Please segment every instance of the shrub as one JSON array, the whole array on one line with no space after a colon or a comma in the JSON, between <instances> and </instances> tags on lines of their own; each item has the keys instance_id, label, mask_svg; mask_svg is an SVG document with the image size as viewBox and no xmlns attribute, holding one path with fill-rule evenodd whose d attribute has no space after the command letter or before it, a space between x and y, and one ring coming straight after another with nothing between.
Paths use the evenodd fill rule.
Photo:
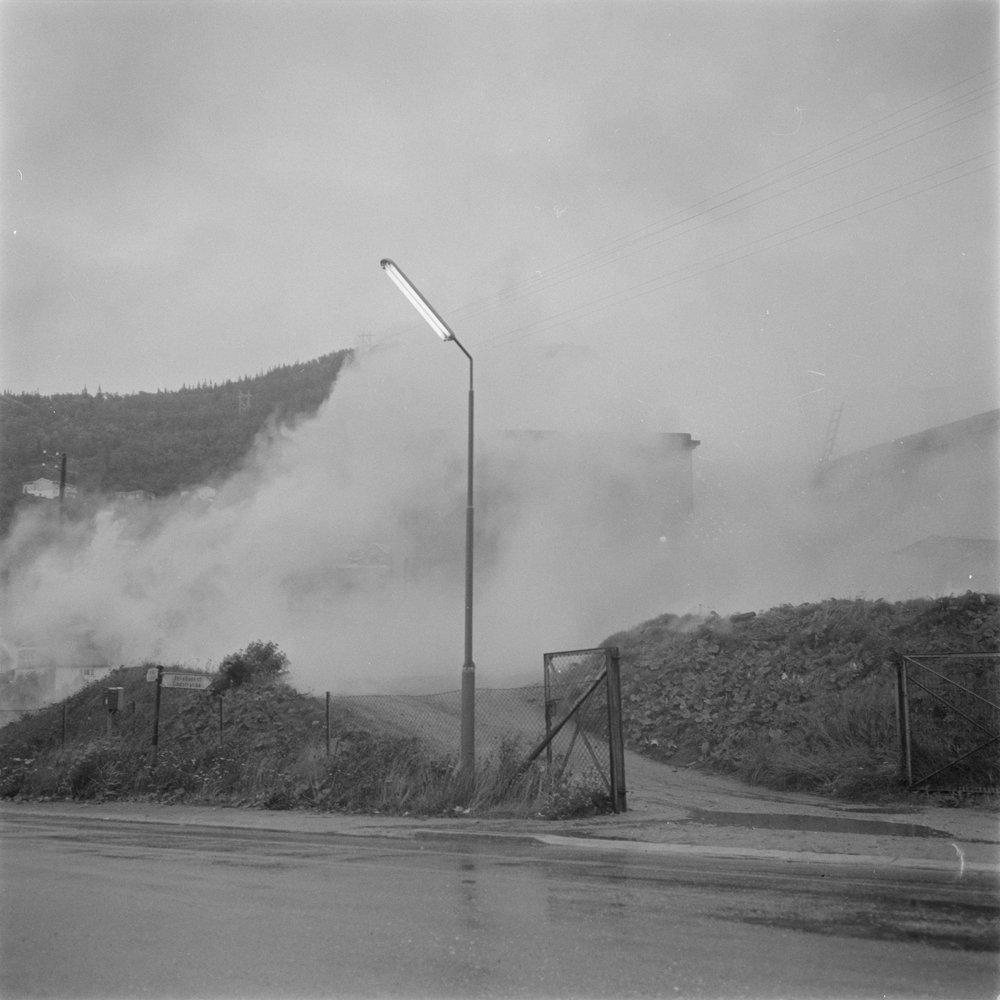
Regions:
<instances>
[{"instance_id":1,"label":"shrub","mask_svg":"<svg viewBox=\"0 0 1000 1000\"><path fill-rule=\"evenodd\" d=\"M213 683L211 690L213 694L221 694L227 690L236 689L251 680L278 680L287 673L289 665L288 657L272 642L256 641L251 643L243 650L227 655L220 664L219 675Z\"/></svg>"}]
</instances>

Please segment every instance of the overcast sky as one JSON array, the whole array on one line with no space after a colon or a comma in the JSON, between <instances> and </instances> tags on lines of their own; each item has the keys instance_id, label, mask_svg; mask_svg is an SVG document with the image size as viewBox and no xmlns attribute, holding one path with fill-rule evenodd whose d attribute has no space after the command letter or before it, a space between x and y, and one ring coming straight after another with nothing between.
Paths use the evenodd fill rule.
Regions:
<instances>
[{"instance_id":1,"label":"overcast sky","mask_svg":"<svg viewBox=\"0 0 1000 1000\"><path fill-rule=\"evenodd\" d=\"M818 449L832 408L842 403L841 448L859 447L992 408L997 404L997 3L960 2L291 3L5 2L0 7L2 30L2 388L13 392L146 391L236 378L370 340L409 359L403 368L464 404L464 357L432 336L378 266L391 256L449 320L476 359L478 397L497 424L518 427L559 423L559 416L691 433L742 450Z\"/></svg>"}]
</instances>

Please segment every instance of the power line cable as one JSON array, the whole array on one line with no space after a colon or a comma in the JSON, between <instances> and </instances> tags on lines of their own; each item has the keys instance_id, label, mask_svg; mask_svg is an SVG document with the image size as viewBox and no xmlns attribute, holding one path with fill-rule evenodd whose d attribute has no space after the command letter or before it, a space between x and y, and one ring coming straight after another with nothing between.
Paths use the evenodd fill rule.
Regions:
<instances>
[{"instance_id":1,"label":"power line cable","mask_svg":"<svg viewBox=\"0 0 1000 1000\"><path fill-rule=\"evenodd\" d=\"M995 71L996 67L989 67L936 92L790 160L780 166L760 173L676 213L664 220L618 238L499 293L468 304L448 313L452 316L464 314L466 319L492 310L604 265L601 258L717 211L721 208L820 166L959 108L996 91L996 81L990 81L907 120L898 122L876 134L798 168L669 225L668 221L717 200L765 177L774 174L892 119L987 74ZM605 262L610 263L661 244L676 236L684 235L749 208L756 207L768 201L861 163L871 158L959 123L996 106L992 105L952 120L861 158L731 211L725 215L709 220ZM399 336L398 332L378 338L382 341ZM406 326L407 331L418 328L416 324Z\"/></svg>"},{"instance_id":2,"label":"power line cable","mask_svg":"<svg viewBox=\"0 0 1000 1000\"><path fill-rule=\"evenodd\" d=\"M646 244L614 258L615 262L627 259L636 254L668 242L673 239L692 233L751 208L761 206L767 202L854 166L874 157L893 150L912 141L916 138L921 138L987 110L995 109L998 105L994 104L964 117L923 133L919 136L904 140L892 146L876 151L850 163L841 165L817 177L809 178L757 201L737 207L726 213L706 220L697 225L670 235L654 243ZM576 275L571 275L544 287L551 287ZM587 270L592 270L604 265L596 264ZM726 203L710 210L724 207ZM683 222L693 221L696 216Z\"/></svg>"},{"instance_id":3,"label":"power line cable","mask_svg":"<svg viewBox=\"0 0 1000 1000\"><path fill-rule=\"evenodd\" d=\"M923 177L869 197L847 206L843 206L813 218L759 238L737 247L722 251L695 263L683 267L630 287L573 308L566 310L536 324L530 324L519 329L529 331L521 336L529 336L544 329L587 317L593 313L631 300L700 275L784 244L871 212L952 182L997 165L996 163L988 163L953 178L946 179L887 202L853 214L788 238L777 243L762 247L726 261L711 266L671 281L664 280L717 259L785 234L794 230L884 196L902 188L927 179L945 171L991 154L998 151L993 150L934 172ZM608 302L593 309L588 308L593 305L640 288L657 281L655 287L625 297L621 302ZM553 323L551 321L582 308L586 308L586 312L577 317L570 317ZM499 340L504 334L483 343L488 344ZM539 327L538 331L529 328L533 325ZM504 346L506 341L496 346ZM522 339L518 337L511 340Z\"/></svg>"},{"instance_id":4,"label":"power line cable","mask_svg":"<svg viewBox=\"0 0 1000 1000\"><path fill-rule=\"evenodd\" d=\"M794 225L702 259L693 263L563 311L545 319L480 342L480 346L494 345L491 350L575 320L580 320L601 311L709 272L834 226L972 175L997 165L996 161L984 164L955 177L945 179L920 189L787 238L778 242L742 253L730 260L724 260L707 267L703 265L762 243L878 199L993 154L998 150L990 150L848 205L842 206ZM578 316L570 315L582 309L587 310ZM683 273L701 267L690 274Z\"/></svg>"},{"instance_id":5,"label":"power line cable","mask_svg":"<svg viewBox=\"0 0 1000 1000\"><path fill-rule=\"evenodd\" d=\"M835 160L914 126L918 122L914 120L899 125L876 136L770 181L750 191L735 196L671 224L662 226L626 242L622 242L596 256L592 256L571 270L552 269L544 279L533 278L534 286L504 299L498 293L494 304L487 304L491 300L481 300L481 307L466 315L467 319L507 304L524 295L537 293L611 263L620 261L738 213L754 207L858 165L868 160L930 135L998 106L993 104L880 149L847 163L756 200L734 208L723 215L706 219L698 225L683 229L679 228L700 218L706 217L729 205L747 199L771 186L790 180L823 164ZM996 91L993 87L946 110L953 111L965 104L984 96L989 90ZM939 115L939 111L924 117L923 123ZM670 233L653 243L647 241L664 233ZM473 308L468 305L455 313ZM635 247L627 253L620 252L630 247Z\"/></svg>"},{"instance_id":6,"label":"power line cable","mask_svg":"<svg viewBox=\"0 0 1000 1000\"><path fill-rule=\"evenodd\" d=\"M541 275L531 278L507 291L512 291L522 286L529 286L582 263L587 263L599 255L606 254L629 244L632 240L658 234L663 224L670 220L732 193L746 186L821 152L877 125L885 122L990 72L996 68L991 67L875 121L845 134L786 162L778 167L772 168L679 211L660 223L653 223L631 234L627 234L548 270ZM806 170L884 137L920 121L954 109L948 105L960 106L996 88L996 80L979 86L976 91L960 95L903 123L897 123L879 134L838 152L832 153L813 164L800 168L796 173ZM505 294L501 293L456 309L453 314L460 313ZM758 190L784 179L779 177L753 190ZM736 197L744 197L755 192L750 191Z\"/></svg>"}]
</instances>

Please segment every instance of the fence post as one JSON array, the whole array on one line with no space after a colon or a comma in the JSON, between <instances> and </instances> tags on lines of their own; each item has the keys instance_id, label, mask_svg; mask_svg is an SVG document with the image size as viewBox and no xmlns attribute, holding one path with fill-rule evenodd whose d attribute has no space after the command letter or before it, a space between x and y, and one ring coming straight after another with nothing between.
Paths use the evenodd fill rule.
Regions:
<instances>
[{"instance_id":1,"label":"fence post","mask_svg":"<svg viewBox=\"0 0 1000 1000\"><path fill-rule=\"evenodd\" d=\"M155 694L154 717L152 740L152 745L154 749L154 761L155 761L158 749L158 737L161 694L163 666L156 666L157 674Z\"/></svg>"},{"instance_id":2,"label":"fence post","mask_svg":"<svg viewBox=\"0 0 1000 1000\"><path fill-rule=\"evenodd\" d=\"M61 744L64 748L66 740L67 707L66 701L64 699L62 706L62 715L61 738Z\"/></svg>"},{"instance_id":3,"label":"fence post","mask_svg":"<svg viewBox=\"0 0 1000 1000\"><path fill-rule=\"evenodd\" d=\"M329 757L330 753L330 692L327 690L325 699L326 705L325 717L326 735L326 756Z\"/></svg>"},{"instance_id":4,"label":"fence post","mask_svg":"<svg viewBox=\"0 0 1000 1000\"><path fill-rule=\"evenodd\" d=\"M897 652L895 656L897 679L896 690L897 720L901 751L900 765L901 775L906 782L908 789L912 784L912 765L909 727L905 656Z\"/></svg>"},{"instance_id":5,"label":"fence post","mask_svg":"<svg viewBox=\"0 0 1000 1000\"><path fill-rule=\"evenodd\" d=\"M617 646L608 649L606 655L607 671L606 675L609 746L610 780L612 796L612 806L615 813L627 811L626 788L625 782L621 700L619 650Z\"/></svg>"},{"instance_id":6,"label":"fence post","mask_svg":"<svg viewBox=\"0 0 1000 1000\"><path fill-rule=\"evenodd\" d=\"M550 674L551 654L543 654L544 708L546 743L546 762L550 772L552 764L551 732L552 712L552 703L550 699Z\"/></svg>"},{"instance_id":7,"label":"fence post","mask_svg":"<svg viewBox=\"0 0 1000 1000\"><path fill-rule=\"evenodd\" d=\"M223 728L224 724L223 713L223 696L221 692L218 696L218 712L219 734L219 738L220 746L223 742Z\"/></svg>"}]
</instances>

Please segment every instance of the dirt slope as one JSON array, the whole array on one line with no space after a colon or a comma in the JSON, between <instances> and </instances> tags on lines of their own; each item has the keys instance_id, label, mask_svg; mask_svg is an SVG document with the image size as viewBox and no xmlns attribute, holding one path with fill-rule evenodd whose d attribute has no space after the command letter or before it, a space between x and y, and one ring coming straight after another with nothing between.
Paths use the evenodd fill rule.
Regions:
<instances>
[{"instance_id":1,"label":"dirt slope","mask_svg":"<svg viewBox=\"0 0 1000 1000\"><path fill-rule=\"evenodd\" d=\"M779 607L751 616L731 618L664 615L609 638L604 645L617 645L621 653L624 721L628 746L642 753L677 763L701 762L723 770L746 772L750 756L761 741L810 753L809 733L839 714L857 742L869 741L874 766L895 767L895 711L891 688L894 652L997 652L1000 633L1000 599L997 595L969 593L961 596L901 602L830 600L815 604Z\"/></svg>"}]
</instances>

